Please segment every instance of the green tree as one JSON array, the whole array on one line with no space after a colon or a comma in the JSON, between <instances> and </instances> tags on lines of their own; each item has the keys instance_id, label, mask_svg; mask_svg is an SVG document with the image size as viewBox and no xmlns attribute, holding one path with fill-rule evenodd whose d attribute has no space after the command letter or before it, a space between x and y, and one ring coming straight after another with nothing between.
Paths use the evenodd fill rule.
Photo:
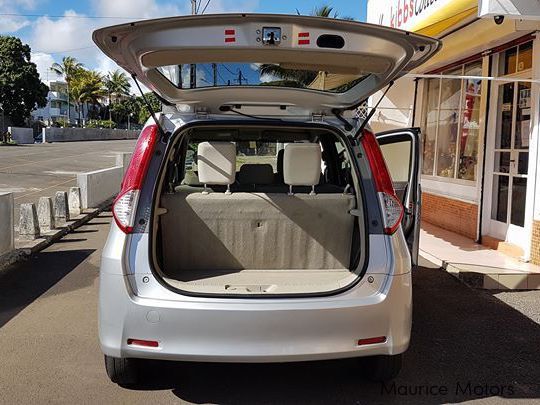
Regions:
<instances>
[{"instance_id":1,"label":"green tree","mask_svg":"<svg viewBox=\"0 0 540 405\"><path fill-rule=\"evenodd\" d=\"M105 87L109 97L109 105L114 99L118 100L119 98L130 95L130 90L131 86L128 78L126 74L118 69L113 72L110 72L106 77L104 81Z\"/></svg>"},{"instance_id":2,"label":"green tree","mask_svg":"<svg viewBox=\"0 0 540 405\"><path fill-rule=\"evenodd\" d=\"M139 112L138 121L139 124L144 124L150 117L150 113L146 104L140 95L137 100L141 107ZM155 113L159 112L162 108L161 102L154 93L145 93L145 96L152 108Z\"/></svg>"},{"instance_id":3,"label":"green tree","mask_svg":"<svg viewBox=\"0 0 540 405\"><path fill-rule=\"evenodd\" d=\"M70 56L64 57L63 58L61 63L55 63L49 68L57 74L63 76L66 81L67 85L67 89L68 103L67 107L68 123L71 119L70 112L71 103L70 99L72 91L71 89L72 85L72 82L75 78L83 69L83 64L79 62L74 58Z\"/></svg>"},{"instance_id":4,"label":"green tree","mask_svg":"<svg viewBox=\"0 0 540 405\"><path fill-rule=\"evenodd\" d=\"M113 105L114 101L118 102L121 98L129 95L131 86L128 79L127 75L123 72L121 70L117 69L106 76L104 83L105 89L108 95L108 100L109 120L112 121Z\"/></svg>"},{"instance_id":5,"label":"green tree","mask_svg":"<svg viewBox=\"0 0 540 405\"><path fill-rule=\"evenodd\" d=\"M12 124L18 126L25 125L26 121L30 115L31 111L38 107L44 107L47 102L48 87L41 81L35 64L31 62L30 58L31 50L29 46L22 43L20 39L12 36L0 36L0 103L3 110L4 117L10 117Z\"/></svg>"},{"instance_id":6,"label":"green tree","mask_svg":"<svg viewBox=\"0 0 540 405\"><path fill-rule=\"evenodd\" d=\"M131 97L120 100L114 103L110 106L112 113L114 113L115 118L118 124L128 122L128 116L132 123L138 123L140 111L143 107L141 103L142 97L140 102L136 97L132 96Z\"/></svg>"},{"instance_id":7,"label":"green tree","mask_svg":"<svg viewBox=\"0 0 540 405\"><path fill-rule=\"evenodd\" d=\"M77 104L78 108L79 122L81 122L81 113L85 104L100 105L99 100L105 95L103 78L101 74L95 71L89 70L81 69L72 77L71 88L71 96Z\"/></svg>"}]
</instances>

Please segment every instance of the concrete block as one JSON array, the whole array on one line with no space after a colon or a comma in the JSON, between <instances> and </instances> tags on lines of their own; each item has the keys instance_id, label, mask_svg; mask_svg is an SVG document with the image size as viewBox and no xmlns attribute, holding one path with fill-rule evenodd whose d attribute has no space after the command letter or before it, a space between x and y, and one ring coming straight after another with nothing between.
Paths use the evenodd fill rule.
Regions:
<instances>
[{"instance_id":1,"label":"concrete block","mask_svg":"<svg viewBox=\"0 0 540 405\"><path fill-rule=\"evenodd\" d=\"M8 127L8 132L10 132L13 140L17 142L19 144L33 144L34 142L33 129L31 128L13 127Z\"/></svg>"},{"instance_id":2,"label":"concrete block","mask_svg":"<svg viewBox=\"0 0 540 405\"><path fill-rule=\"evenodd\" d=\"M104 202L113 197L119 192L123 174L123 167L113 167L96 171L85 173L81 173L77 175L77 183L81 191L81 209L91 208L95 208Z\"/></svg>"},{"instance_id":3,"label":"concrete block","mask_svg":"<svg viewBox=\"0 0 540 405\"><path fill-rule=\"evenodd\" d=\"M68 199L66 191L59 191L55 193L54 206L54 214L56 226L65 226L70 219L68 204Z\"/></svg>"},{"instance_id":4,"label":"concrete block","mask_svg":"<svg viewBox=\"0 0 540 405\"><path fill-rule=\"evenodd\" d=\"M13 193L0 193L0 254L6 253L14 249L14 212Z\"/></svg>"},{"instance_id":5,"label":"concrete block","mask_svg":"<svg viewBox=\"0 0 540 405\"><path fill-rule=\"evenodd\" d=\"M36 207L34 203L24 203L20 205L19 237L19 239L24 240L33 240L39 237L40 234L39 229L39 225Z\"/></svg>"},{"instance_id":6,"label":"concrete block","mask_svg":"<svg viewBox=\"0 0 540 405\"><path fill-rule=\"evenodd\" d=\"M123 167L123 173L124 175L128 167L132 156L132 152L118 152L116 155L116 166L119 167L117 166Z\"/></svg>"},{"instance_id":7,"label":"concrete block","mask_svg":"<svg viewBox=\"0 0 540 405\"><path fill-rule=\"evenodd\" d=\"M500 275L496 274L486 274L484 275L483 284L483 288L486 289L499 289L503 288L499 283L498 276Z\"/></svg>"},{"instance_id":8,"label":"concrete block","mask_svg":"<svg viewBox=\"0 0 540 405\"><path fill-rule=\"evenodd\" d=\"M528 275L527 284L527 289L536 290L540 290L540 274L530 274Z\"/></svg>"},{"instance_id":9,"label":"concrete block","mask_svg":"<svg viewBox=\"0 0 540 405\"><path fill-rule=\"evenodd\" d=\"M502 289L512 289L510 290L519 289L527 289L527 274L499 274L499 283Z\"/></svg>"},{"instance_id":10,"label":"concrete block","mask_svg":"<svg viewBox=\"0 0 540 405\"><path fill-rule=\"evenodd\" d=\"M81 214L81 195L80 188L78 187L71 187L69 191L68 200L68 204L70 217L75 217Z\"/></svg>"},{"instance_id":11,"label":"concrete block","mask_svg":"<svg viewBox=\"0 0 540 405\"><path fill-rule=\"evenodd\" d=\"M51 197L40 197L38 204L37 212L38 218L39 228L41 233L49 232L55 228L55 220L54 213L53 202Z\"/></svg>"}]
</instances>

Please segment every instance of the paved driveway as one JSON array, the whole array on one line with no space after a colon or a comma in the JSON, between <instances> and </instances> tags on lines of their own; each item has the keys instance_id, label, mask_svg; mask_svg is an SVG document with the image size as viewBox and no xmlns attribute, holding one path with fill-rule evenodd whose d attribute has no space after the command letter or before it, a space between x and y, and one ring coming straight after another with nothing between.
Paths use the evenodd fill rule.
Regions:
<instances>
[{"instance_id":1,"label":"paved driveway","mask_svg":"<svg viewBox=\"0 0 540 405\"><path fill-rule=\"evenodd\" d=\"M404 359L404 367L395 387L366 382L359 377L352 362L345 361L268 365L237 365L152 363L146 369L144 385L132 390L121 388L109 382L105 374L97 340L96 306L99 254L105 239L110 217L105 214L29 260L0 273L0 403L12 404L43 403L149 404L192 403L248 404L411 403L439 403L475 401L489 403L502 403L512 398L518 403L540 402L540 326L528 317L489 294L469 289L444 272L429 267L427 262L414 276L414 309L413 342Z\"/></svg>"},{"instance_id":2,"label":"paved driveway","mask_svg":"<svg viewBox=\"0 0 540 405\"><path fill-rule=\"evenodd\" d=\"M18 224L18 206L22 203L32 202L37 203L40 196L54 196L56 191L68 191L70 186L75 186L77 173L92 171L114 166L116 157L115 152L131 152L135 146L136 140L121 140L117 141L66 142L46 144L38 144L0 147L0 192L13 192L16 207L15 220Z\"/></svg>"}]
</instances>

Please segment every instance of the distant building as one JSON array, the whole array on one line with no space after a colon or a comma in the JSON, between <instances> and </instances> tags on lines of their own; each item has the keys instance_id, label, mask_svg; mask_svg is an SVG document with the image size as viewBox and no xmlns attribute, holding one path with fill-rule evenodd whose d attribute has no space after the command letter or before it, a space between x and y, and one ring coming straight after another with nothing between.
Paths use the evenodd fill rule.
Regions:
<instances>
[{"instance_id":1,"label":"distant building","mask_svg":"<svg viewBox=\"0 0 540 405\"><path fill-rule=\"evenodd\" d=\"M49 126L54 125L54 123L59 122L68 121L68 87L66 81L56 80L45 81L49 88L49 92L47 96L47 104L45 107L34 110L31 114L33 120L42 122ZM78 105L70 100L69 123L74 125L78 123L79 117ZM80 117L82 125L88 118L89 113L99 107L97 106L83 104Z\"/></svg>"}]
</instances>

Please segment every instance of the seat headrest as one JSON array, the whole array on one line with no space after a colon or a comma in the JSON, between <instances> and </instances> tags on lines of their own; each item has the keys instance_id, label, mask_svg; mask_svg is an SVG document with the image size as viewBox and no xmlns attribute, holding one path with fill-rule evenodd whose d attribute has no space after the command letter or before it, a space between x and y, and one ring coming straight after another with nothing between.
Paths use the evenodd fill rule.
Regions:
<instances>
[{"instance_id":1,"label":"seat headrest","mask_svg":"<svg viewBox=\"0 0 540 405\"><path fill-rule=\"evenodd\" d=\"M197 159L198 167L198 174L199 180L202 184L217 185L229 185L235 182L236 164L236 147L234 143L230 142L203 142L198 145Z\"/></svg>"},{"instance_id":2,"label":"seat headrest","mask_svg":"<svg viewBox=\"0 0 540 405\"><path fill-rule=\"evenodd\" d=\"M276 164L277 168L277 172L283 179L283 163L284 153L284 149L280 149L277 154L277 160Z\"/></svg>"},{"instance_id":3,"label":"seat headrest","mask_svg":"<svg viewBox=\"0 0 540 405\"><path fill-rule=\"evenodd\" d=\"M291 186L313 186L318 184L320 180L321 166L321 150L318 143L299 143L297 144L286 144L285 149L283 162L284 170L284 183Z\"/></svg>"},{"instance_id":4,"label":"seat headrest","mask_svg":"<svg viewBox=\"0 0 540 405\"><path fill-rule=\"evenodd\" d=\"M186 171L182 184L192 186L201 186L202 184L199 180L197 173L193 171Z\"/></svg>"},{"instance_id":5,"label":"seat headrest","mask_svg":"<svg viewBox=\"0 0 540 405\"><path fill-rule=\"evenodd\" d=\"M268 164L243 164L240 169L238 179L241 184L254 184L263 185L272 184L274 180L274 176L273 169L272 165Z\"/></svg>"}]
</instances>

